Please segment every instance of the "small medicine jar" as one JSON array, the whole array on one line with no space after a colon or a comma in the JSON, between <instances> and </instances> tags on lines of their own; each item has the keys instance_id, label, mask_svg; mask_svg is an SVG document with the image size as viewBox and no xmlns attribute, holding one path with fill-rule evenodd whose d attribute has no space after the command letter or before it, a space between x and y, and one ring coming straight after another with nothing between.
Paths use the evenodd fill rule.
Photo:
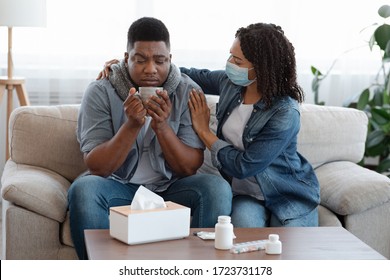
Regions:
<instances>
[{"instance_id":1,"label":"small medicine jar","mask_svg":"<svg viewBox=\"0 0 390 280\"><path fill-rule=\"evenodd\" d=\"M281 254L282 252L282 244L280 240L279 239L279 235L277 234L271 234L270 233L269 238L265 246L265 250L266 254Z\"/></svg>"},{"instance_id":2,"label":"small medicine jar","mask_svg":"<svg viewBox=\"0 0 390 280\"><path fill-rule=\"evenodd\" d=\"M221 250L230 250L233 245L233 225L231 224L231 220L230 216L220 216L219 215L217 224L215 226L215 248Z\"/></svg>"}]
</instances>

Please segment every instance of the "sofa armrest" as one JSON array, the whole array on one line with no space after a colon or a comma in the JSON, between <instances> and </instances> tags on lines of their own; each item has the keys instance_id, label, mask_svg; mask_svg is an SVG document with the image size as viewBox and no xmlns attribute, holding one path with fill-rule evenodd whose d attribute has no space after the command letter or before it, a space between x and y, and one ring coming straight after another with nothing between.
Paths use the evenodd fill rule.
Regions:
<instances>
[{"instance_id":1,"label":"sofa armrest","mask_svg":"<svg viewBox=\"0 0 390 280\"><path fill-rule=\"evenodd\" d=\"M321 204L339 215L349 215L363 212L367 210L378 206L390 201L390 179L385 176L354 163L347 161L340 161L327 163L315 169L321 188Z\"/></svg>"},{"instance_id":2,"label":"sofa armrest","mask_svg":"<svg viewBox=\"0 0 390 280\"><path fill-rule=\"evenodd\" d=\"M18 164L9 159L5 166L1 181L2 189L2 197L8 201L44 216L55 220L59 222L63 222L65 218L68 204L67 199L67 191L70 186L70 182L60 175L52 171L43 168L22 164Z\"/></svg>"}]
</instances>

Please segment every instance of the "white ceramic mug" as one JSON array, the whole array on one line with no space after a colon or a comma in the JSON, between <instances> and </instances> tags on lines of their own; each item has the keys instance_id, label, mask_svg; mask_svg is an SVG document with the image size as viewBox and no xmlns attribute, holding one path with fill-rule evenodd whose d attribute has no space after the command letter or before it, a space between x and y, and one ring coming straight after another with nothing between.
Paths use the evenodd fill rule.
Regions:
<instances>
[{"instance_id":1,"label":"white ceramic mug","mask_svg":"<svg viewBox=\"0 0 390 280\"><path fill-rule=\"evenodd\" d=\"M161 87L139 87L138 91L141 98L144 102L148 100L150 97L154 95L157 96L156 91L158 90L162 91L164 89Z\"/></svg>"}]
</instances>

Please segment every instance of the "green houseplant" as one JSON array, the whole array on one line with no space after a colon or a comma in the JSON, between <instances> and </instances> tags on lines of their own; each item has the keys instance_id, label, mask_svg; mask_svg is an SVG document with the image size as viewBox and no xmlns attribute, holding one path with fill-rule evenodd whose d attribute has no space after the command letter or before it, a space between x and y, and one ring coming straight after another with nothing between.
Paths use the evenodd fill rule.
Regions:
<instances>
[{"instance_id":1,"label":"green houseplant","mask_svg":"<svg viewBox=\"0 0 390 280\"><path fill-rule=\"evenodd\" d=\"M350 104L349 107L353 107L365 111L369 119L367 138L365 150L365 158L373 157L378 158L378 163L371 167L378 172L389 175L390 167L390 75L390 24L383 23L373 25L376 27L368 43L369 47L371 51L379 51L381 58L381 64L374 81L366 88L362 91L358 97L358 101ZM324 102L319 101L319 87L322 81L327 77L337 60L336 59L326 74L322 74L316 67L312 66L311 70L314 76L312 83L312 90L314 94L314 100L316 104L323 105ZM384 5L379 8L378 15L384 19L390 17L390 5ZM365 165L364 159L361 164Z\"/></svg>"},{"instance_id":2,"label":"green houseplant","mask_svg":"<svg viewBox=\"0 0 390 280\"><path fill-rule=\"evenodd\" d=\"M390 169L390 86L390 24L383 23L376 28L369 42L370 50L373 51L375 46L379 47L381 58L381 65L374 81L370 86L363 90L359 97L358 101L356 105L357 109L364 110L367 114L369 118L368 132L367 137L365 153L365 157L379 157L378 165L374 168L381 173L387 173ZM378 13L381 17L385 19L390 16L390 5L385 5L379 8Z\"/></svg>"}]
</instances>

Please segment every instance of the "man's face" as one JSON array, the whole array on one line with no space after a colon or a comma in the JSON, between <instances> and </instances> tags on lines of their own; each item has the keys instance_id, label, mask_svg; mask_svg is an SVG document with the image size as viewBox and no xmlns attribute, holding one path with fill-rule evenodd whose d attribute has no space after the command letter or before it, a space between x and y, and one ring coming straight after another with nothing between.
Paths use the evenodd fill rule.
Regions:
<instances>
[{"instance_id":1,"label":"man's face","mask_svg":"<svg viewBox=\"0 0 390 280\"><path fill-rule=\"evenodd\" d=\"M163 85L167 78L169 73L171 62L171 55L166 45L163 41L136 41L134 46L125 56L129 73L132 80L136 85L145 87L152 86L154 87Z\"/></svg>"}]
</instances>

